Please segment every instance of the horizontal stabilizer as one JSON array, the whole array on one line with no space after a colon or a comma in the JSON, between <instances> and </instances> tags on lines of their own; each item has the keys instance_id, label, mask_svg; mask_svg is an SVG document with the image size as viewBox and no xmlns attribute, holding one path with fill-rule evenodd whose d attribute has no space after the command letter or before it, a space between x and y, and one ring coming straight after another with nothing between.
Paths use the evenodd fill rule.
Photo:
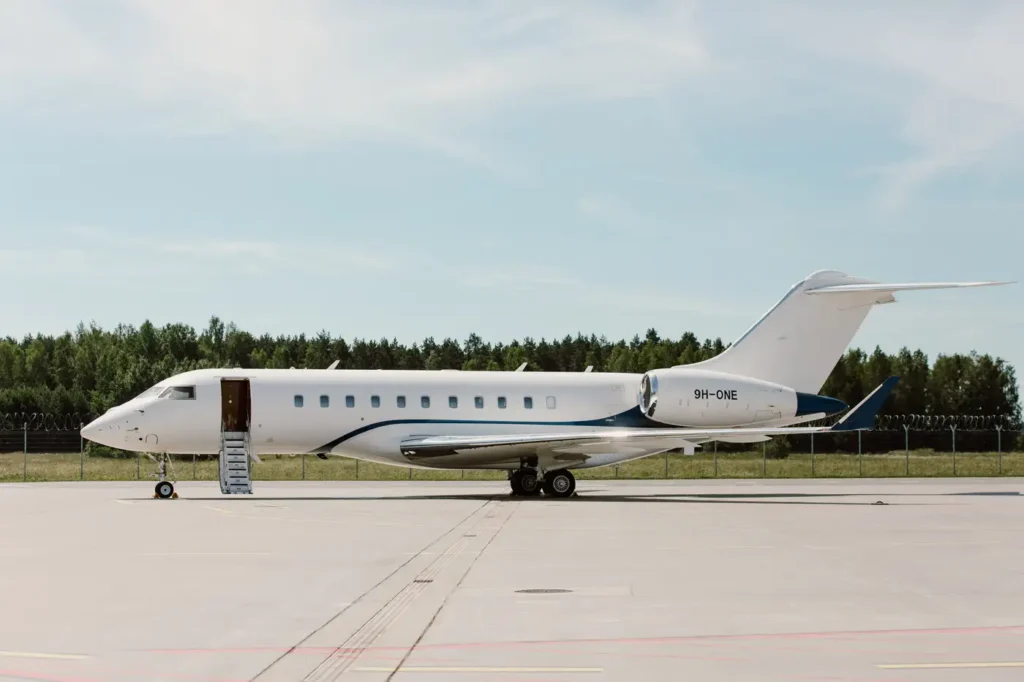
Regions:
<instances>
[{"instance_id":1,"label":"horizontal stabilizer","mask_svg":"<svg viewBox=\"0 0 1024 682\"><path fill-rule=\"evenodd\" d=\"M813 288L808 288L805 293L814 295L821 294L831 294L877 292L889 293L897 291L924 290L966 288L1007 285L1015 282L1001 281L993 281L991 282L947 282L925 283L864 283L829 285Z\"/></svg>"},{"instance_id":2,"label":"horizontal stabilizer","mask_svg":"<svg viewBox=\"0 0 1024 682\"><path fill-rule=\"evenodd\" d=\"M833 431L863 430L872 428L877 414L899 381L899 377L893 376L887 379L866 397L837 423L832 427Z\"/></svg>"}]
</instances>

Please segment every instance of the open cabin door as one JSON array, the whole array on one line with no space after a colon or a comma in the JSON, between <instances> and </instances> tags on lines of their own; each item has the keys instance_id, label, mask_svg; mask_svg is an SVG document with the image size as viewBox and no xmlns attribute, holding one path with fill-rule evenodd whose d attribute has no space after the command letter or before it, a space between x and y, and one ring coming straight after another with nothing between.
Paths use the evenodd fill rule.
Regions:
<instances>
[{"instance_id":1,"label":"open cabin door","mask_svg":"<svg viewBox=\"0 0 1024 682\"><path fill-rule=\"evenodd\" d=\"M221 379L221 428L220 475L221 491L226 494L250 494L252 490L250 466L250 445L251 399L249 379Z\"/></svg>"},{"instance_id":2,"label":"open cabin door","mask_svg":"<svg viewBox=\"0 0 1024 682\"><path fill-rule=\"evenodd\" d=\"M246 433L250 431L251 415L251 401L249 379L221 379L221 432Z\"/></svg>"}]
</instances>

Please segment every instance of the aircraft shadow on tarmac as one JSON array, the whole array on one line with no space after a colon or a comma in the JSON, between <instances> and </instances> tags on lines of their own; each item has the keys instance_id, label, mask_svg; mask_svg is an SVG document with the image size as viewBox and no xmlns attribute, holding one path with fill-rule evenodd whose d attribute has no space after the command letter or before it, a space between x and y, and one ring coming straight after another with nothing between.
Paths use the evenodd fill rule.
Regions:
<instances>
[{"instance_id":1,"label":"aircraft shadow on tarmac","mask_svg":"<svg viewBox=\"0 0 1024 682\"><path fill-rule=\"evenodd\" d=\"M618 502L660 504L726 504L868 506L883 504L893 506L918 506L930 504L925 502L902 502L882 501L883 498L968 496L990 495L995 496L1021 496L1018 492L987 491L944 493L844 493L656 493L629 495L592 491L569 498L552 498L543 496L515 497L508 494L480 494L366 495L249 497L240 495L220 496L180 497L184 501L253 502L321 501L330 502L383 501L425 501L438 500L471 501L512 500L528 503L547 501L582 503Z\"/></svg>"}]
</instances>

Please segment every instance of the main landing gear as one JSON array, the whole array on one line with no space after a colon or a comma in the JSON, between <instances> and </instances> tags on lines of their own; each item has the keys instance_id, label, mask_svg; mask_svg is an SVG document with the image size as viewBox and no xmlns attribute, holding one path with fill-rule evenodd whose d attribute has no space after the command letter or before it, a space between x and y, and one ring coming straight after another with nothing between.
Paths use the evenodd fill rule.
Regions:
<instances>
[{"instance_id":1,"label":"main landing gear","mask_svg":"<svg viewBox=\"0 0 1024 682\"><path fill-rule=\"evenodd\" d=\"M513 496L538 496L542 491L547 495L558 498L568 498L574 494L576 485L575 478L569 470L559 470L547 472L541 479L536 470L529 468L523 468L511 472L509 479Z\"/></svg>"}]
</instances>

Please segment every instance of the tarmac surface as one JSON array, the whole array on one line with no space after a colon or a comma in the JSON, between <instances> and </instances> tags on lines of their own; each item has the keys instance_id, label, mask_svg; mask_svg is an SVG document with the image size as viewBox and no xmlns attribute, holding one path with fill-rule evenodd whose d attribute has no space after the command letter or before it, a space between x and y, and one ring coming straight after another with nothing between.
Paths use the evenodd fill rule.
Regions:
<instances>
[{"instance_id":1,"label":"tarmac surface","mask_svg":"<svg viewBox=\"0 0 1024 682\"><path fill-rule=\"evenodd\" d=\"M1024 680L1024 482L1020 479L579 482L579 497L567 500L508 498L504 483L255 482L253 496L221 496L216 483L180 483L177 500L156 500L148 483L0 484L0 680L71 682L158 680L204 682L515 680L632 680L887 682Z\"/></svg>"}]
</instances>

